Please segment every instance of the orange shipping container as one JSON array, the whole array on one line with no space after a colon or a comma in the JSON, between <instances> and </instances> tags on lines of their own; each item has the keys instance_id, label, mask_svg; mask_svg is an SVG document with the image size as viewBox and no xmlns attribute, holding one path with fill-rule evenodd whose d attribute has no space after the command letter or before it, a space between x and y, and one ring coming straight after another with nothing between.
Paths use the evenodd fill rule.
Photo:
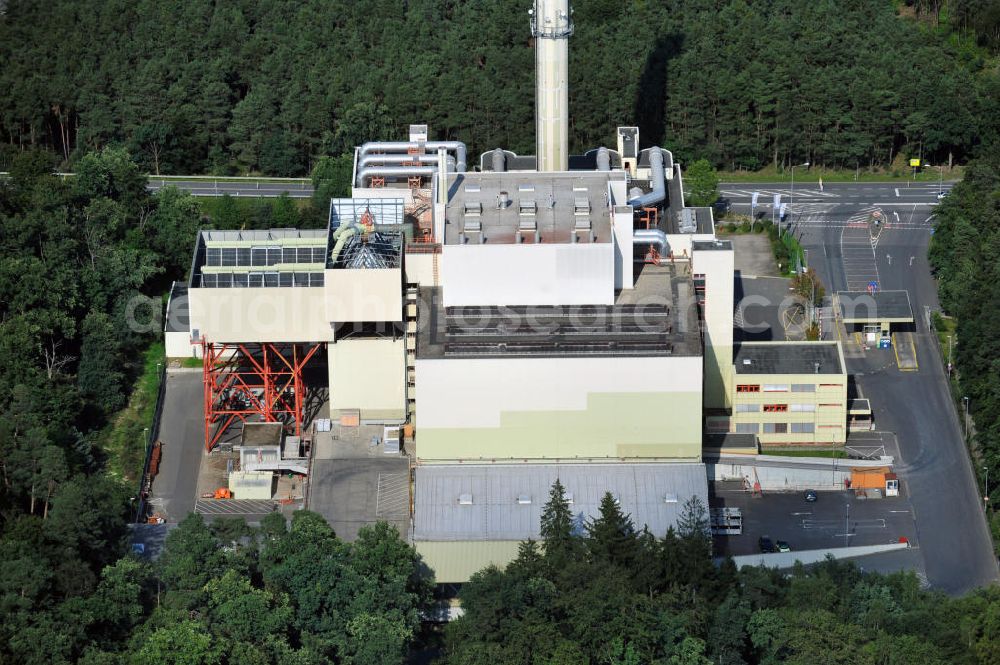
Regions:
<instances>
[{"instance_id":1,"label":"orange shipping container","mask_svg":"<svg viewBox=\"0 0 1000 665\"><path fill-rule=\"evenodd\" d=\"M889 467L878 467L876 468L858 468L852 469L851 486L852 489L885 489L886 474L890 473Z\"/></svg>"}]
</instances>

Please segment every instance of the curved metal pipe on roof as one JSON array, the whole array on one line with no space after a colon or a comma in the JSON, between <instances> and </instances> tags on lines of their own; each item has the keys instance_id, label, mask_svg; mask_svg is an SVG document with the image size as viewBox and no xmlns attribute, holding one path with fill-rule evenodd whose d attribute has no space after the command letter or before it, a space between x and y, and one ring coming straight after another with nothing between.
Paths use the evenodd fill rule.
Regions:
<instances>
[{"instance_id":1,"label":"curved metal pipe on roof","mask_svg":"<svg viewBox=\"0 0 1000 665\"><path fill-rule=\"evenodd\" d=\"M650 162L652 189L649 193L628 200L628 204L635 208L648 207L657 205L666 199L666 190L665 157L671 153L662 148L648 148Z\"/></svg>"},{"instance_id":2,"label":"curved metal pipe on roof","mask_svg":"<svg viewBox=\"0 0 1000 665\"><path fill-rule=\"evenodd\" d=\"M492 168L493 172L502 172L506 171L506 155L502 148L496 148L491 152Z\"/></svg>"},{"instance_id":3,"label":"curved metal pipe on roof","mask_svg":"<svg viewBox=\"0 0 1000 665\"><path fill-rule=\"evenodd\" d=\"M373 165L382 164L401 164L405 162L418 162L422 164L438 164L439 160L438 154L410 155L402 153L398 154L371 154L363 157L358 160L357 168L360 170ZM454 157L448 155L446 158L450 170L454 171L456 163Z\"/></svg>"},{"instance_id":4,"label":"curved metal pipe on roof","mask_svg":"<svg viewBox=\"0 0 1000 665\"><path fill-rule=\"evenodd\" d=\"M603 147L598 148L596 158L597 166L597 170L605 172L610 171L611 165L610 152L608 148L601 146Z\"/></svg>"},{"instance_id":5,"label":"curved metal pipe on roof","mask_svg":"<svg viewBox=\"0 0 1000 665\"><path fill-rule=\"evenodd\" d=\"M658 229L638 229L633 231L633 245L657 245L660 256L668 254L669 250L669 243L665 232Z\"/></svg>"},{"instance_id":6,"label":"curved metal pipe on roof","mask_svg":"<svg viewBox=\"0 0 1000 665\"><path fill-rule=\"evenodd\" d=\"M383 142L370 142L363 144L360 148L360 156L363 157L371 153L383 153L404 152L411 149L425 149L429 151L435 151L441 148L456 152L456 171L465 173L467 166L467 152L466 145L459 141L445 141L409 142L403 141L391 142L385 141Z\"/></svg>"},{"instance_id":7,"label":"curved metal pipe on roof","mask_svg":"<svg viewBox=\"0 0 1000 665\"><path fill-rule=\"evenodd\" d=\"M359 170L356 181L358 187L364 187L366 178L380 175L394 177L422 176L429 177L433 175L436 171L437 166L371 166L366 168Z\"/></svg>"}]
</instances>

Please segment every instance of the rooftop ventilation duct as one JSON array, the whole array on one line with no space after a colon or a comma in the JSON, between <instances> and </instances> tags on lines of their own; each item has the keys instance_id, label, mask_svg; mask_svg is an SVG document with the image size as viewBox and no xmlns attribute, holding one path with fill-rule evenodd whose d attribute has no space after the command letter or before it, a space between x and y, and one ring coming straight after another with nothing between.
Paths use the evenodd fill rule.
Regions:
<instances>
[{"instance_id":1,"label":"rooftop ventilation duct","mask_svg":"<svg viewBox=\"0 0 1000 665\"><path fill-rule=\"evenodd\" d=\"M666 199L666 176L664 162L665 158L669 153L662 148L650 148L648 152L650 165L652 190L648 193L628 200L628 204L635 208L648 207L658 205Z\"/></svg>"},{"instance_id":2,"label":"rooftop ventilation duct","mask_svg":"<svg viewBox=\"0 0 1000 665\"><path fill-rule=\"evenodd\" d=\"M669 248L667 237L664 231L657 229L638 229L633 232L633 245L654 245L658 247L658 252L662 255L667 255Z\"/></svg>"},{"instance_id":3,"label":"rooftop ventilation duct","mask_svg":"<svg viewBox=\"0 0 1000 665\"><path fill-rule=\"evenodd\" d=\"M371 166L366 168L359 170L356 182L358 187L363 187L367 179L373 176L406 177L413 176L432 177L436 170L436 166Z\"/></svg>"},{"instance_id":4,"label":"rooftop ventilation duct","mask_svg":"<svg viewBox=\"0 0 1000 665\"><path fill-rule=\"evenodd\" d=\"M610 171L611 165L610 152L608 148L604 147L600 147L597 152L597 170L605 172Z\"/></svg>"},{"instance_id":5,"label":"rooftop ventilation duct","mask_svg":"<svg viewBox=\"0 0 1000 665\"><path fill-rule=\"evenodd\" d=\"M497 148L492 151L491 156L492 170L495 172L502 172L506 171L506 156L504 152L501 148Z\"/></svg>"},{"instance_id":6,"label":"rooftop ventilation duct","mask_svg":"<svg viewBox=\"0 0 1000 665\"><path fill-rule=\"evenodd\" d=\"M425 149L435 153L440 147L455 153L457 172L465 172L467 167L467 150L465 144L459 141L433 141L421 142L401 141L391 142L384 141L380 142L367 142L359 148L359 155L362 159L369 154L390 153L405 153L409 150Z\"/></svg>"},{"instance_id":7,"label":"rooftop ventilation duct","mask_svg":"<svg viewBox=\"0 0 1000 665\"><path fill-rule=\"evenodd\" d=\"M411 155L404 153L396 154L370 154L363 157L358 160L358 168L361 169L376 165L386 165L393 164L400 165L407 162L419 162L421 165L426 164L438 165L440 158L438 154L427 154ZM448 155L446 158L449 170L454 171L456 166L456 162L454 157Z\"/></svg>"}]
</instances>

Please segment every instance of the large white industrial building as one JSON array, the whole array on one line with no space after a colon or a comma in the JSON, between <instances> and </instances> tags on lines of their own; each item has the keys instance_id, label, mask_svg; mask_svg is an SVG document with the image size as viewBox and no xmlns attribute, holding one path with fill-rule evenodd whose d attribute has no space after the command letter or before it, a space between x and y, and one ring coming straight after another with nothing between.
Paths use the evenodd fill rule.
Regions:
<instances>
[{"instance_id":1,"label":"large white industrial building","mask_svg":"<svg viewBox=\"0 0 1000 665\"><path fill-rule=\"evenodd\" d=\"M518 541L538 537L538 516L553 481L560 477L582 522L595 514L603 492L611 491L634 520L662 536L691 495L707 503L706 472L701 460L704 413L731 410L733 399L733 254L731 244L715 239L711 210L683 206L681 165L661 146L641 149L637 127L619 127L611 144L574 157L568 154L567 41L574 30L567 0L536 0L531 19L537 54L537 155L525 157L500 148L482 154L477 168L469 165L464 143L428 140L427 126L411 126L408 141L368 143L356 149L352 198L331 200L328 228L322 230L204 231L199 235L186 291L190 324L167 329L168 356L206 355L206 445L211 449L227 426L257 419L286 421L291 430L302 428L302 359L326 358L332 423L406 424L405 453L410 456L412 509L408 536L443 582L460 582L486 562L504 563L515 555ZM216 371L236 358L243 372Z\"/></svg>"}]
</instances>

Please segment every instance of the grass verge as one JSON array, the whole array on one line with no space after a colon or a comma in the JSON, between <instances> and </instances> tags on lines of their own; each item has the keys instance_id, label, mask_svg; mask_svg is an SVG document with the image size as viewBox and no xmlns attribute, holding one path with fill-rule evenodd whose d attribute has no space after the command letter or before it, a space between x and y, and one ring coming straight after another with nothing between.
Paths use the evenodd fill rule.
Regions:
<instances>
[{"instance_id":1,"label":"grass verge","mask_svg":"<svg viewBox=\"0 0 1000 665\"><path fill-rule=\"evenodd\" d=\"M912 181L923 183L936 183L940 181L940 175L935 168L926 168L916 174L915 178L910 170L869 171L839 170L828 170L795 168L795 182L816 183L821 179L826 183L851 182L878 182L901 183ZM718 171L720 182L740 182L757 183L790 182L792 178L789 170L768 168L758 171ZM945 183L961 179L963 174L963 166L956 166L949 170L945 169L944 178Z\"/></svg>"},{"instance_id":2,"label":"grass verge","mask_svg":"<svg viewBox=\"0 0 1000 665\"><path fill-rule=\"evenodd\" d=\"M146 176L151 180L158 181L163 180L167 182L174 181L187 181L196 180L208 182L249 183L255 182L283 184L294 184L309 183L311 186L311 179L306 177L300 178L289 178L258 176L247 176L243 177L235 176L194 176L172 175L151 175Z\"/></svg>"},{"instance_id":3,"label":"grass verge","mask_svg":"<svg viewBox=\"0 0 1000 665\"><path fill-rule=\"evenodd\" d=\"M822 458L845 459L848 457L846 451L840 450L807 450L797 449L791 450L780 448L765 448L761 450L761 455L776 456L799 457L817 457Z\"/></svg>"},{"instance_id":4,"label":"grass verge","mask_svg":"<svg viewBox=\"0 0 1000 665\"><path fill-rule=\"evenodd\" d=\"M128 404L101 433L99 439L100 446L107 456L107 465L110 473L131 483L138 481L145 459L145 443L144 430L150 426L153 417L159 386L159 366L165 362L163 341L152 343L143 356L142 371L136 383Z\"/></svg>"}]
</instances>

